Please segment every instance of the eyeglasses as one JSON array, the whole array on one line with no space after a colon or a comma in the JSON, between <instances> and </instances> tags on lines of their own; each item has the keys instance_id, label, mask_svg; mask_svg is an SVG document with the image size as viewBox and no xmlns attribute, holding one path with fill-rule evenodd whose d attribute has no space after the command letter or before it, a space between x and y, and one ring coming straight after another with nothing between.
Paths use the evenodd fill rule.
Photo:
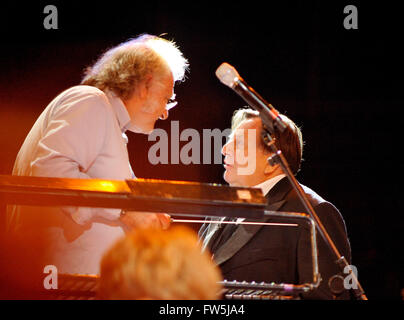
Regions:
<instances>
[{"instance_id":1,"label":"eyeglasses","mask_svg":"<svg viewBox=\"0 0 404 320\"><path fill-rule=\"evenodd\" d=\"M169 110L176 106L179 103L173 98L169 98L171 99L168 99L165 109L168 111Z\"/></svg>"}]
</instances>

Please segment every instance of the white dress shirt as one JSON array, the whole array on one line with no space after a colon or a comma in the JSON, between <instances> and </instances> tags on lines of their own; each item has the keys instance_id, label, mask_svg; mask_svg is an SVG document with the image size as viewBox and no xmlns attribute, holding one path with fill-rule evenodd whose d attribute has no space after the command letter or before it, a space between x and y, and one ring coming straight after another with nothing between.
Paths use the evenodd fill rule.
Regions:
<instances>
[{"instance_id":1,"label":"white dress shirt","mask_svg":"<svg viewBox=\"0 0 404 320\"><path fill-rule=\"evenodd\" d=\"M45 109L35 123L25 140L17 156L12 175L75 178L122 180L134 178L129 161L127 149L127 138L124 132L131 126L128 112L120 99L110 92L105 93L95 87L79 85L68 89L57 96ZM112 209L77 207L64 207L52 212L68 219L59 226L53 226L48 229L51 248L53 255L49 263L57 266L59 272L65 273L98 274L100 261L103 254L117 239L124 235L122 225L118 221L120 209ZM15 206L10 218L17 218L17 223L24 223L24 215L18 212L24 208ZM80 234L69 237L66 229L67 225L77 226L77 230L69 230L70 234Z\"/></svg>"}]
</instances>

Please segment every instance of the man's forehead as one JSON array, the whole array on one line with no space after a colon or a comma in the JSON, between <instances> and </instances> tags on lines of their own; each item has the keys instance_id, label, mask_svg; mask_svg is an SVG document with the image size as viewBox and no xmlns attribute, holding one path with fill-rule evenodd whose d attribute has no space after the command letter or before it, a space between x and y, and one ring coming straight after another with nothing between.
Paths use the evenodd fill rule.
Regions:
<instances>
[{"instance_id":1,"label":"man's forehead","mask_svg":"<svg viewBox=\"0 0 404 320\"><path fill-rule=\"evenodd\" d=\"M157 77L156 78L156 84L162 87L164 91L167 98L171 98L173 99L175 98L174 87L174 83L173 78L171 74L167 75L161 75Z\"/></svg>"},{"instance_id":2,"label":"man's forehead","mask_svg":"<svg viewBox=\"0 0 404 320\"><path fill-rule=\"evenodd\" d=\"M253 119L248 119L244 120L231 132L230 137L239 136L241 136L247 134L248 130L252 129L255 130L261 130L261 126L262 126L260 118L251 118Z\"/></svg>"}]
</instances>

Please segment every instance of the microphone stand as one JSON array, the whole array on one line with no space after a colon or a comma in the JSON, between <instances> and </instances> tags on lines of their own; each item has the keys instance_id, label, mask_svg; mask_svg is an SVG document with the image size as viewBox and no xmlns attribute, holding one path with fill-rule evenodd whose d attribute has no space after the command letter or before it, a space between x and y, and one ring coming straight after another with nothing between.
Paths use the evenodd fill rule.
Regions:
<instances>
[{"instance_id":1,"label":"microphone stand","mask_svg":"<svg viewBox=\"0 0 404 320\"><path fill-rule=\"evenodd\" d=\"M342 256L327 232L309 201L302 188L294 176L285 158L280 150L275 146L275 142L267 130L267 128L273 128L272 123L268 123L268 116L262 116L262 113L268 110L258 110L265 129L263 136L264 141L270 149L273 154L272 156L268 158L268 162L272 165L279 164L286 175L297 195L312 219L313 219L321 236L322 236L329 248L337 258L335 262L339 267L342 273L348 269L354 284L351 289L353 291L354 295L357 300L368 300L361 285L360 284L355 274L352 270L348 262L344 256ZM286 126L279 126L278 128L277 122L274 122L275 126L282 132Z\"/></svg>"}]
</instances>

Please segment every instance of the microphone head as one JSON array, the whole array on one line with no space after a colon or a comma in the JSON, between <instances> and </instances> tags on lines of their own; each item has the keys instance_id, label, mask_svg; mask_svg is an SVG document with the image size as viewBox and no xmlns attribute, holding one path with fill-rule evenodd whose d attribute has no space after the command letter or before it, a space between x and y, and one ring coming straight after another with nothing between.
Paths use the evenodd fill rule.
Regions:
<instances>
[{"instance_id":1,"label":"microphone head","mask_svg":"<svg viewBox=\"0 0 404 320\"><path fill-rule=\"evenodd\" d=\"M219 80L224 84L232 88L233 88L237 80L241 79L238 73L234 67L227 63L222 63L217 69L215 73Z\"/></svg>"}]
</instances>

